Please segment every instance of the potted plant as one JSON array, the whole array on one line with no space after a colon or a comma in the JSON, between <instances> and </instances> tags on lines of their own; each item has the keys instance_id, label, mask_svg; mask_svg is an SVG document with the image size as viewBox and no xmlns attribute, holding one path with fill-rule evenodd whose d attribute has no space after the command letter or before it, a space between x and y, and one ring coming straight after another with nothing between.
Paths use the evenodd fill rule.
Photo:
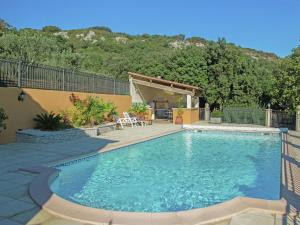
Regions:
<instances>
[{"instance_id":1,"label":"potted plant","mask_svg":"<svg viewBox=\"0 0 300 225\"><path fill-rule=\"evenodd\" d=\"M184 112L183 107L182 98L179 98L178 103L177 115L176 116L175 124L183 124L183 117L182 117Z\"/></svg>"},{"instance_id":2,"label":"potted plant","mask_svg":"<svg viewBox=\"0 0 300 225\"><path fill-rule=\"evenodd\" d=\"M6 129L6 124L3 122L8 119L8 117L5 112L3 108L0 108L0 133L2 129L3 130Z\"/></svg>"},{"instance_id":3,"label":"potted plant","mask_svg":"<svg viewBox=\"0 0 300 225\"><path fill-rule=\"evenodd\" d=\"M175 124L183 124L183 117L182 117L184 112L183 109L184 108L178 108L177 110L177 114L175 122Z\"/></svg>"},{"instance_id":4,"label":"potted plant","mask_svg":"<svg viewBox=\"0 0 300 225\"><path fill-rule=\"evenodd\" d=\"M134 115L142 120L145 120L145 116L147 112L148 108L146 103L133 103L130 109L129 108L129 113L133 114Z\"/></svg>"},{"instance_id":5,"label":"potted plant","mask_svg":"<svg viewBox=\"0 0 300 225\"><path fill-rule=\"evenodd\" d=\"M211 114L210 122L213 123L219 124L223 122L222 121L223 112L219 110L214 110Z\"/></svg>"}]
</instances>

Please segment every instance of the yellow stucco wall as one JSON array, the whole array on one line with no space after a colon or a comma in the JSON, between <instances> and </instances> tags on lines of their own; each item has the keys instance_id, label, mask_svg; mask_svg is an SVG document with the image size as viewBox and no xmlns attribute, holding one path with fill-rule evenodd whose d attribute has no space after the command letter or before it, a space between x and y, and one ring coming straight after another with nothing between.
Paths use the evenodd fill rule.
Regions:
<instances>
[{"instance_id":1,"label":"yellow stucco wall","mask_svg":"<svg viewBox=\"0 0 300 225\"><path fill-rule=\"evenodd\" d=\"M131 105L131 97L123 95L115 95L99 94L89 93L75 92L55 91L51 90L29 89L25 88L21 89L17 88L0 88L0 107L3 107L7 114L9 118L6 122L7 129L1 132L0 133L0 143L7 143L14 142L16 139L15 133L18 129L22 129L31 128L34 126L33 119L35 115L44 112L48 112L52 111L58 113L73 106L69 99L71 93L73 93L81 99L84 99L88 96L97 96L101 98L107 102L109 101L114 103L117 107L118 113L121 115L123 111L127 111ZM19 93L23 90L26 94L25 100L21 102L17 100Z\"/></svg>"},{"instance_id":2,"label":"yellow stucco wall","mask_svg":"<svg viewBox=\"0 0 300 225\"><path fill-rule=\"evenodd\" d=\"M196 122L199 121L199 108L190 108L192 109L183 108L184 112L182 116L183 118L183 124L191 124ZM173 108L173 124L175 124L178 109L177 108Z\"/></svg>"}]
</instances>

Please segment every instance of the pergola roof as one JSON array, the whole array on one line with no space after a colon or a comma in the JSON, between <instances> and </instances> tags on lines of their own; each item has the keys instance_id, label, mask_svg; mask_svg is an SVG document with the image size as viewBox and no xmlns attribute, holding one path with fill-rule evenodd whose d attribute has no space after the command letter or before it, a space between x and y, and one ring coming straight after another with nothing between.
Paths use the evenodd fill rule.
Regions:
<instances>
[{"instance_id":1,"label":"pergola roof","mask_svg":"<svg viewBox=\"0 0 300 225\"><path fill-rule=\"evenodd\" d=\"M129 77L132 79L133 83L134 83L146 86L160 89L172 92L174 92L182 94L186 94L194 96L196 95L199 96L203 89L199 87L186 84L180 83L174 81L166 80L161 78L139 74L138 73L128 72Z\"/></svg>"}]
</instances>

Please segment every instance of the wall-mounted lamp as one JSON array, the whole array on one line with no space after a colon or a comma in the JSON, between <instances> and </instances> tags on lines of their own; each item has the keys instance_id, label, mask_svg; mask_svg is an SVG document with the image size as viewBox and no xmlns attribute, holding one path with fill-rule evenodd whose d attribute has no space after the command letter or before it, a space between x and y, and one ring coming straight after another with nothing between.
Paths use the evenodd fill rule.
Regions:
<instances>
[{"instance_id":1,"label":"wall-mounted lamp","mask_svg":"<svg viewBox=\"0 0 300 225\"><path fill-rule=\"evenodd\" d=\"M272 108L271 107L271 104L269 102L267 105L268 109Z\"/></svg>"},{"instance_id":2,"label":"wall-mounted lamp","mask_svg":"<svg viewBox=\"0 0 300 225\"><path fill-rule=\"evenodd\" d=\"M20 91L22 92L18 95L18 101L24 101L26 94L24 91Z\"/></svg>"}]
</instances>

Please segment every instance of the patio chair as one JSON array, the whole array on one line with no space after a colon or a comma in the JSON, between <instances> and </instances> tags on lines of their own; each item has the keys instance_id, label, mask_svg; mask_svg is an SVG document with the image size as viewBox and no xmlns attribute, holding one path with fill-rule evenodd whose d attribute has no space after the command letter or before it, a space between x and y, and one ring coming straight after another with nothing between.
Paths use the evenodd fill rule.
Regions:
<instances>
[{"instance_id":1,"label":"patio chair","mask_svg":"<svg viewBox=\"0 0 300 225\"><path fill-rule=\"evenodd\" d=\"M124 118L125 118L131 121L132 125L138 126L136 125L140 124L141 126L145 126L147 125L146 121L140 119L136 117L130 117L129 113L127 112L123 112Z\"/></svg>"},{"instance_id":2,"label":"patio chair","mask_svg":"<svg viewBox=\"0 0 300 225\"><path fill-rule=\"evenodd\" d=\"M122 128L123 130L125 124L126 125L131 125L133 128L133 124L130 122L132 121L130 121L126 118L121 118L117 116L114 116L114 119L117 125L119 124Z\"/></svg>"}]
</instances>

